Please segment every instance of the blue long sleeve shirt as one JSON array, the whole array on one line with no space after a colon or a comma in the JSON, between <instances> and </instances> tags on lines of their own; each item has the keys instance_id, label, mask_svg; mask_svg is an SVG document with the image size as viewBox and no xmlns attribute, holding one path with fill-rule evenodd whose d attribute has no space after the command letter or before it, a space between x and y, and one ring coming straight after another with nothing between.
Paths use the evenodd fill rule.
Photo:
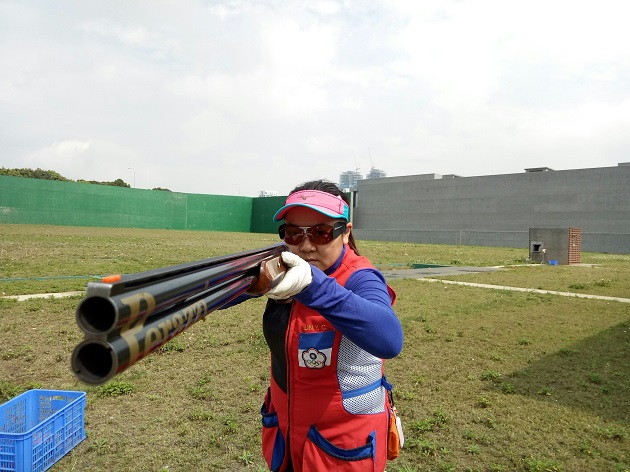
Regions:
<instances>
[{"instance_id":1,"label":"blue long sleeve shirt","mask_svg":"<svg viewBox=\"0 0 630 472\"><path fill-rule=\"evenodd\" d=\"M293 299L317 311L329 321L340 332L358 346L376 357L387 359L395 357L401 352L403 344L403 334L401 324L391 306L391 302L385 279L377 269L362 269L352 273L344 286L339 285L335 279L326 275L333 273L339 265L345 252L345 246L341 256L333 266L324 272L312 265L313 282Z\"/></svg>"},{"instance_id":2,"label":"blue long sleeve shirt","mask_svg":"<svg viewBox=\"0 0 630 472\"><path fill-rule=\"evenodd\" d=\"M323 271L311 265L313 279L311 284L300 293L294 296L294 299L318 312L328 320L337 330L362 349L377 357L385 359L396 357L401 351L403 344L403 333L401 324L391 306L391 301L386 282L382 274L376 269L361 269L351 274L343 287L333 277L329 277L339 266L346 250L346 246L333 266ZM224 309L242 302L253 297L244 294L221 308Z\"/></svg>"}]
</instances>

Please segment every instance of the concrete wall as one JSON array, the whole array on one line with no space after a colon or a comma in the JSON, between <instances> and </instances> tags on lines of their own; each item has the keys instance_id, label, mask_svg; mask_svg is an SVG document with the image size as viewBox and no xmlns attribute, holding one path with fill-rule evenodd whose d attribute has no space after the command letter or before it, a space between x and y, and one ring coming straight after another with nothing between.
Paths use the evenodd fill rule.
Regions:
<instances>
[{"instance_id":1,"label":"concrete wall","mask_svg":"<svg viewBox=\"0 0 630 472\"><path fill-rule=\"evenodd\" d=\"M616 167L557 171L527 172L513 174L472 177L442 176L433 174L365 180L359 181L355 204L354 220L355 234L359 239L529 248L529 227L580 228L582 233L582 250L594 252L630 253L630 166L621 165Z\"/></svg>"},{"instance_id":2,"label":"concrete wall","mask_svg":"<svg viewBox=\"0 0 630 472\"><path fill-rule=\"evenodd\" d=\"M441 176L433 174L361 180L354 196L355 207L352 212L355 234L358 239L484 246L499 246L529 248L529 228L580 228L582 237L581 249L588 252L630 253L630 164L615 167L472 177ZM265 232L274 233L278 225L271 218L286 197L258 198L186 194L0 176L0 223L81 225Z\"/></svg>"}]
</instances>

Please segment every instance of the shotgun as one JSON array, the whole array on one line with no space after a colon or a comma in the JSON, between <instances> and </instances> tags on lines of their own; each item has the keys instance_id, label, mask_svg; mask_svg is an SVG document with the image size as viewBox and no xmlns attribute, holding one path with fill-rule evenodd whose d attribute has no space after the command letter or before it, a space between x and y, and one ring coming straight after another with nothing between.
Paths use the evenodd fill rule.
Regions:
<instances>
[{"instance_id":1,"label":"shotgun","mask_svg":"<svg viewBox=\"0 0 630 472\"><path fill-rule=\"evenodd\" d=\"M74 348L71 358L71 367L76 376L85 383L97 385L105 382L122 372L213 311L220 308L242 294L261 295L277 285L284 275L286 268L282 262L281 253L289 249L283 242L268 247L131 274L107 276L99 282L88 282L85 296L80 302L76 310L76 322L84 334L84 340Z\"/></svg>"}]
</instances>

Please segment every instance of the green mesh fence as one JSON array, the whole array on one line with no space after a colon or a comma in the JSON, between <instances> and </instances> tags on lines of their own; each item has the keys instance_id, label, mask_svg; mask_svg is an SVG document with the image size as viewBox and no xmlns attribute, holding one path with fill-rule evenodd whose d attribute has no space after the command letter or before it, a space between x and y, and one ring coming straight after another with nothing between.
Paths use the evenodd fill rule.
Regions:
<instances>
[{"instance_id":1,"label":"green mesh fence","mask_svg":"<svg viewBox=\"0 0 630 472\"><path fill-rule=\"evenodd\" d=\"M282 196L280 197L271 197L257 198L253 199L251 222L251 232L256 233L276 233L280 223L273 223L273 217L277 210L283 206L287 196Z\"/></svg>"},{"instance_id":2,"label":"green mesh fence","mask_svg":"<svg viewBox=\"0 0 630 472\"><path fill-rule=\"evenodd\" d=\"M284 201L284 197L256 198L232 196L189 194L163 191L135 189L81 183L54 181L7 176L0 176L0 223L12 224L42 224L74 226L121 227L204 230L267 233L275 233L277 225L272 222L272 216Z\"/></svg>"}]
</instances>

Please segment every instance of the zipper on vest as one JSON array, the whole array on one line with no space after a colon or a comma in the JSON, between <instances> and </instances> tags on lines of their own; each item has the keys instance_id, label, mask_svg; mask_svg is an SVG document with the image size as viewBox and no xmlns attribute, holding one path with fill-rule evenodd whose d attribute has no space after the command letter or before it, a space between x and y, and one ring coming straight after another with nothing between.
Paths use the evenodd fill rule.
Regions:
<instances>
[{"instance_id":1,"label":"zipper on vest","mask_svg":"<svg viewBox=\"0 0 630 472\"><path fill-rule=\"evenodd\" d=\"M286 386L287 408L287 421L286 444L286 453L292 465L291 444L291 439L290 439L292 419L291 404L291 369L290 344L292 329L292 325L294 322L294 311L295 301L291 301L291 307L285 335L285 348L286 370Z\"/></svg>"}]
</instances>

